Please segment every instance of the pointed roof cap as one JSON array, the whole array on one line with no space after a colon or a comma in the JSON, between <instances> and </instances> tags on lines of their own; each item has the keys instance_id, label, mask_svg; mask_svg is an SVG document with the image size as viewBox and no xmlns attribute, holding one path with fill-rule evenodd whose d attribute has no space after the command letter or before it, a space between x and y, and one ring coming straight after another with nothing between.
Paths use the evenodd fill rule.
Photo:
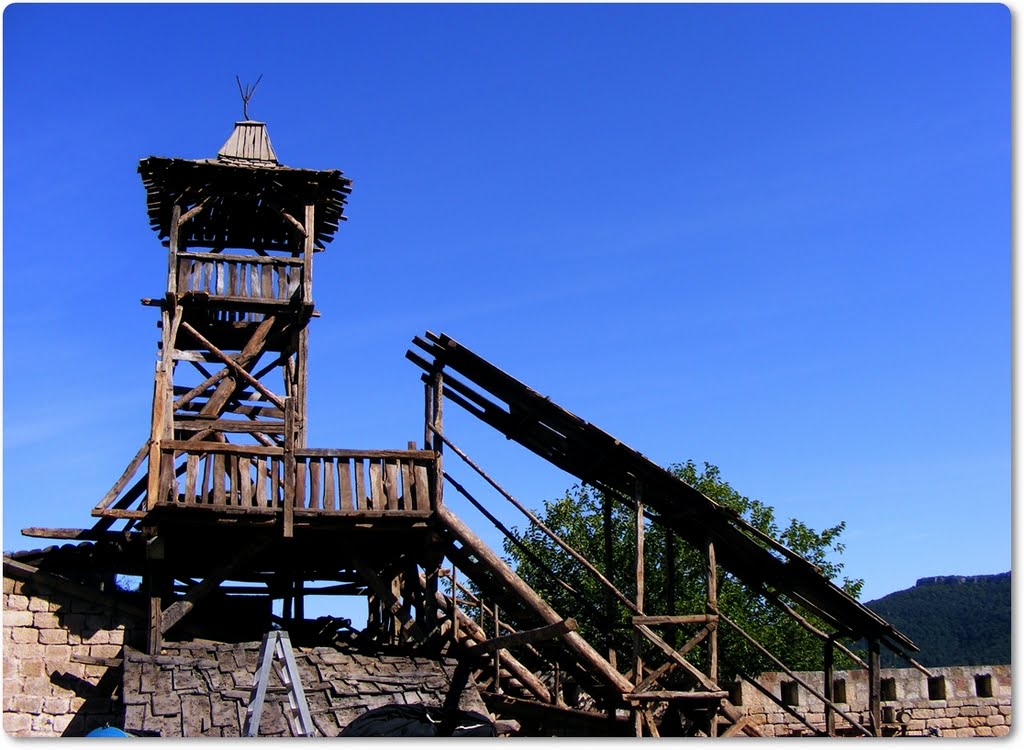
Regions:
<instances>
[{"instance_id":1,"label":"pointed roof cap","mask_svg":"<svg viewBox=\"0 0 1024 750\"><path fill-rule=\"evenodd\" d=\"M243 120L235 123L234 129L228 139L218 152L218 160L242 162L255 165L275 165L279 163L275 152L270 142L265 123L251 120Z\"/></svg>"}]
</instances>

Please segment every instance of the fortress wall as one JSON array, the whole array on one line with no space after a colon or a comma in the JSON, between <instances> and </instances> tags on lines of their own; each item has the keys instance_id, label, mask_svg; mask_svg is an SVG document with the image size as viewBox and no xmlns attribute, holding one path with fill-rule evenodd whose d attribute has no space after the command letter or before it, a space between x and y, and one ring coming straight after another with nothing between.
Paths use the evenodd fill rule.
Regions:
<instances>
[{"instance_id":1,"label":"fortress wall","mask_svg":"<svg viewBox=\"0 0 1024 750\"><path fill-rule=\"evenodd\" d=\"M915 669L885 669L881 671L882 684L883 730L884 734L933 735L964 737L1008 735L1011 724L1011 667L1007 665L929 668L935 677L931 680ZM812 734L811 730L751 685L742 680L733 692L738 690L743 709L769 736L787 736L797 734ZM797 703L793 708L819 729L825 729L824 703L785 673L762 673L758 682L775 697ZM834 672L838 688L835 703L863 726L868 726L868 679L866 669ZM820 693L824 693L823 672L796 672L798 676ZM845 733L853 728L842 716L836 715L836 732Z\"/></svg>"}]
</instances>

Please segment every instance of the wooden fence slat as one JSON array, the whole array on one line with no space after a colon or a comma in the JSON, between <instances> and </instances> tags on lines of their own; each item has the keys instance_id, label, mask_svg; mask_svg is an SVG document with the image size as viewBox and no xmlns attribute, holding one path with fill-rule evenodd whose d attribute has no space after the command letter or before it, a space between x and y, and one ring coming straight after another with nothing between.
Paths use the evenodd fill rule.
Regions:
<instances>
[{"instance_id":1,"label":"wooden fence slat","mask_svg":"<svg viewBox=\"0 0 1024 750\"><path fill-rule=\"evenodd\" d=\"M247 296L258 298L259 296L259 274L258 267L254 264L248 264L249 268L249 292Z\"/></svg>"},{"instance_id":2,"label":"wooden fence slat","mask_svg":"<svg viewBox=\"0 0 1024 750\"><path fill-rule=\"evenodd\" d=\"M227 496L227 505L241 505L241 500L238 489L239 485L239 476L238 455L225 455L228 466L228 475L230 478L230 491Z\"/></svg>"},{"instance_id":3,"label":"wooden fence slat","mask_svg":"<svg viewBox=\"0 0 1024 750\"><path fill-rule=\"evenodd\" d=\"M307 505L306 486L307 464L306 459L296 458L295 494L295 505L297 508L312 507Z\"/></svg>"},{"instance_id":4,"label":"wooden fence slat","mask_svg":"<svg viewBox=\"0 0 1024 750\"><path fill-rule=\"evenodd\" d=\"M271 266L262 266L261 299L273 299L273 293L272 278L273 270Z\"/></svg>"},{"instance_id":5,"label":"wooden fence slat","mask_svg":"<svg viewBox=\"0 0 1024 750\"><path fill-rule=\"evenodd\" d=\"M224 455L220 454L213 455L213 503L216 505L225 505L225 478Z\"/></svg>"},{"instance_id":6,"label":"wooden fence slat","mask_svg":"<svg viewBox=\"0 0 1024 750\"><path fill-rule=\"evenodd\" d=\"M384 462L384 490L386 498L386 508L390 510L398 510L398 462L395 460L389 460Z\"/></svg>"},{"instance_id":7,"label":"wooden fence slat","mask_svg":"<svg viewBox=\"0 0 1024 750\"><path fill-rule=\"evenodd\" d=\"M312 509L319 508L321 480L321 476L323 464L323 459L317 458L311 458L309 461L310 485L308 507Z\"/></svg>"},{"instance_id":8,"label":"wooden fence slat","mask_svg":"<svg viewBox=\"0 0 1024 750\"><path fill-rule=\"evenodd\" d=\"M267 465L271 458L260 459L256 464L256 507L263 508L267 506L267 490L268 472Z\"/></svg>"},{"instance_id":9,"label":"wooden fence slat","mask_svg":"<svg viewBox=\"0 0 1024 750\"><path fill-rule=\"evenodd\" d=\"M194 504L196 501L196 484L199 456L194 454L190 454L186 456L186 473L184 490L183 494L185 503Z\"/></svg>"},{"instance_id":10,"label":"wooden fence slat","mask_svg":"<svg viewBox=\"0 0 1024 750\"><path fill-rule=\"evenodd\" d=\"M252 460L244 456L238 456L238 472L239 476L238 499L239 505L245 507L251 507L252 501Z\"/></svg>"},{"instance_id":11,"label":"wooden fence slat","mask_svg":"<svg viewBox=\"0 0 1024 750\"><path fill-rule=\"evenodd\" d=\"M280 479L280 470L283 462L275 459L270 459L270 470L271 488L269 502L269 507L275 509L279 507L281 498L280 495L281 486Z\"/></svg>"},{"instance_id":12,"label":"wooden fence slat","mask_svg":"<svg viewBox=\"0 0 1024 750\"><path fill-rule=\"evenodd\" d=\"M331 510L335 509L335 460L326 460L324 463L324 491L323 502L321 507L325 510Z\"/></svg>"},{"instance_id":13,"label":"wooden fence slat","mask_svg":"<svg viewBox=\"0 0 1024 750\"><path fill-rule=\"evenodd\" d=\"M400 461L399 466L401 474L401 490L399 496L399 509L408 509L410 510L415 508L412 481L412 471L410 462L406 461Z\"/></svg>"},{"instance_id":14,"label":"wooden fence slat","mask_svg":"<svg viewBox=\"0 0 1024 750\"><path fill-rule=\"evenodd\" d=\"M370 492L368 508L373 509L385 509L386 507L381 472L381 466L379 461L374 460L369 463L370 487Z\"/></svg>"},{"instance_id":15,"label":"wooden fence slat","mask_svg":"<svg viewBox=\"0 0 1024 750\"><path fill-rule=\"evenodd\" d=\"M352 483L349 459L343 458L337 460L339 476L339 509L344 510L350 510L354 508L352 492Z\"/></svg>"},{"instance_id":16,"label":"wooden fence slat","mask_svg":"<svg viewBox=\"0 0 1024 750\"><path fill-rule=\"evenodd\" d=\"M227 264L228 276L228 294L233 296L237 295L237 270L235 262Z\"/></svg>"},{"instance_id":17,"label":"wooden fence slat","mask_svg":"<svg viewBox=\"0 0 1024 750\"><path fill-rule=\"evenodd\" d=\"M426 510L430 509L430 498L429 491L430 483L428 477L427 466L417 462L413 468L415 487L415 502L414 509L421 510Z\"/></svg>"},{"instance_id":18,"label":"wooden fence slat","mask_svg":"<svg viewBox=\"0 0 1024 750\"><path fill-rule=\"evenodd\" d=\"M287 289L286 268L279 267L276 269L278 280L278 294L277 299L283 300L286 299Z\"/></svg>"},{"instance_id":19,"label":"wooden fence slat","mask_svg":"<svg viewBox=\"0 0 1024 750\"><path fill-rule=\"evenodd\" d=\"M369 508L366 492L364 463L363 459L357 458L353 460L353 466L355 473L355 487L356 489L354 509L357 510Z\"/></svg>"}]
</instances>

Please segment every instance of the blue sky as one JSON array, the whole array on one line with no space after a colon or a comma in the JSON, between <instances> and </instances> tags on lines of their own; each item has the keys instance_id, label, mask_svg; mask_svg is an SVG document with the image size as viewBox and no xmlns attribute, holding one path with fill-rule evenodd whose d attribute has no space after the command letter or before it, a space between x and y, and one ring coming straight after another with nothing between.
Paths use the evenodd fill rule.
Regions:
<instances>
[{"instance_id":1,"label":"blue sky","mask_svg":"<svg viewBox=\"0 0 1024 750\"><path fill-rule=\"evenodd\" d=\"M448 333L536 389L662 464L691 459L715 463L735 488L819 529L845 519L846 573L866 579L865 600L910 586L923 575L998 573L1010 569L1010 17L1001 5L814 6L11 6L4 12L3 79L3 523L5 551L46 544L19 536L23 525L80 527L148 434L157 316L137 300L160 294L167 257L148 226L137 160L149 156L213 157L242 113L234 75L250 82L263 75L249 114L266 122L279 158L288 166L343 169L355 182L346 224L318 260L313 290L322 314L311 329L311 446L400 447L422 435L422 392L417 369L402 357L411 338L427 329ZM451 407L448 433L515 495L533 506L563 493L572 480ZM484 523L453 496L449 502L497 545Z\"/></svg>"}]
</instances>

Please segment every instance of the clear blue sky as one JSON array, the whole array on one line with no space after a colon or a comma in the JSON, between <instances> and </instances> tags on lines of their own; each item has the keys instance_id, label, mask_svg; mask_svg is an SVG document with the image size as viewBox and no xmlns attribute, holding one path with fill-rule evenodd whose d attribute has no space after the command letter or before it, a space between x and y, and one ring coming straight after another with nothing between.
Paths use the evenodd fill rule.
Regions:
<instances>
[{"instance_id":1,"label":"clear blue sky","mask_svg":"<svg viewBox=\"0 0 1024 750\"><path fill-rule=\"evenodd\" d=\"M998 573L1010 569L1010 258L1010 16L998 5L810 6L14 6L3 18L3 544L5 551L47 544L18 536L21 526L89 526L89 513L147 436L157 336L155 313L137 300L161 294L167 256L148 226L137 161L149 155L211 158L242 114L234 76L250 82L263 75L249 114L266 122L279 158L289 166L343 169L355 182L347 223L317 261L314 292L323 316L312 324L311 444L320 447L401 447L422 435L422 392L417 369L402 358L411 338L426 329L447 332L538 390L657 461L708 460L740 491L819 528L846 520L846 573L866 579L866 600L910 586L923 575ZM449 407L449 433L519 498L534 506L563 492L572 480Z\"/></svg>"}]
</instances>

